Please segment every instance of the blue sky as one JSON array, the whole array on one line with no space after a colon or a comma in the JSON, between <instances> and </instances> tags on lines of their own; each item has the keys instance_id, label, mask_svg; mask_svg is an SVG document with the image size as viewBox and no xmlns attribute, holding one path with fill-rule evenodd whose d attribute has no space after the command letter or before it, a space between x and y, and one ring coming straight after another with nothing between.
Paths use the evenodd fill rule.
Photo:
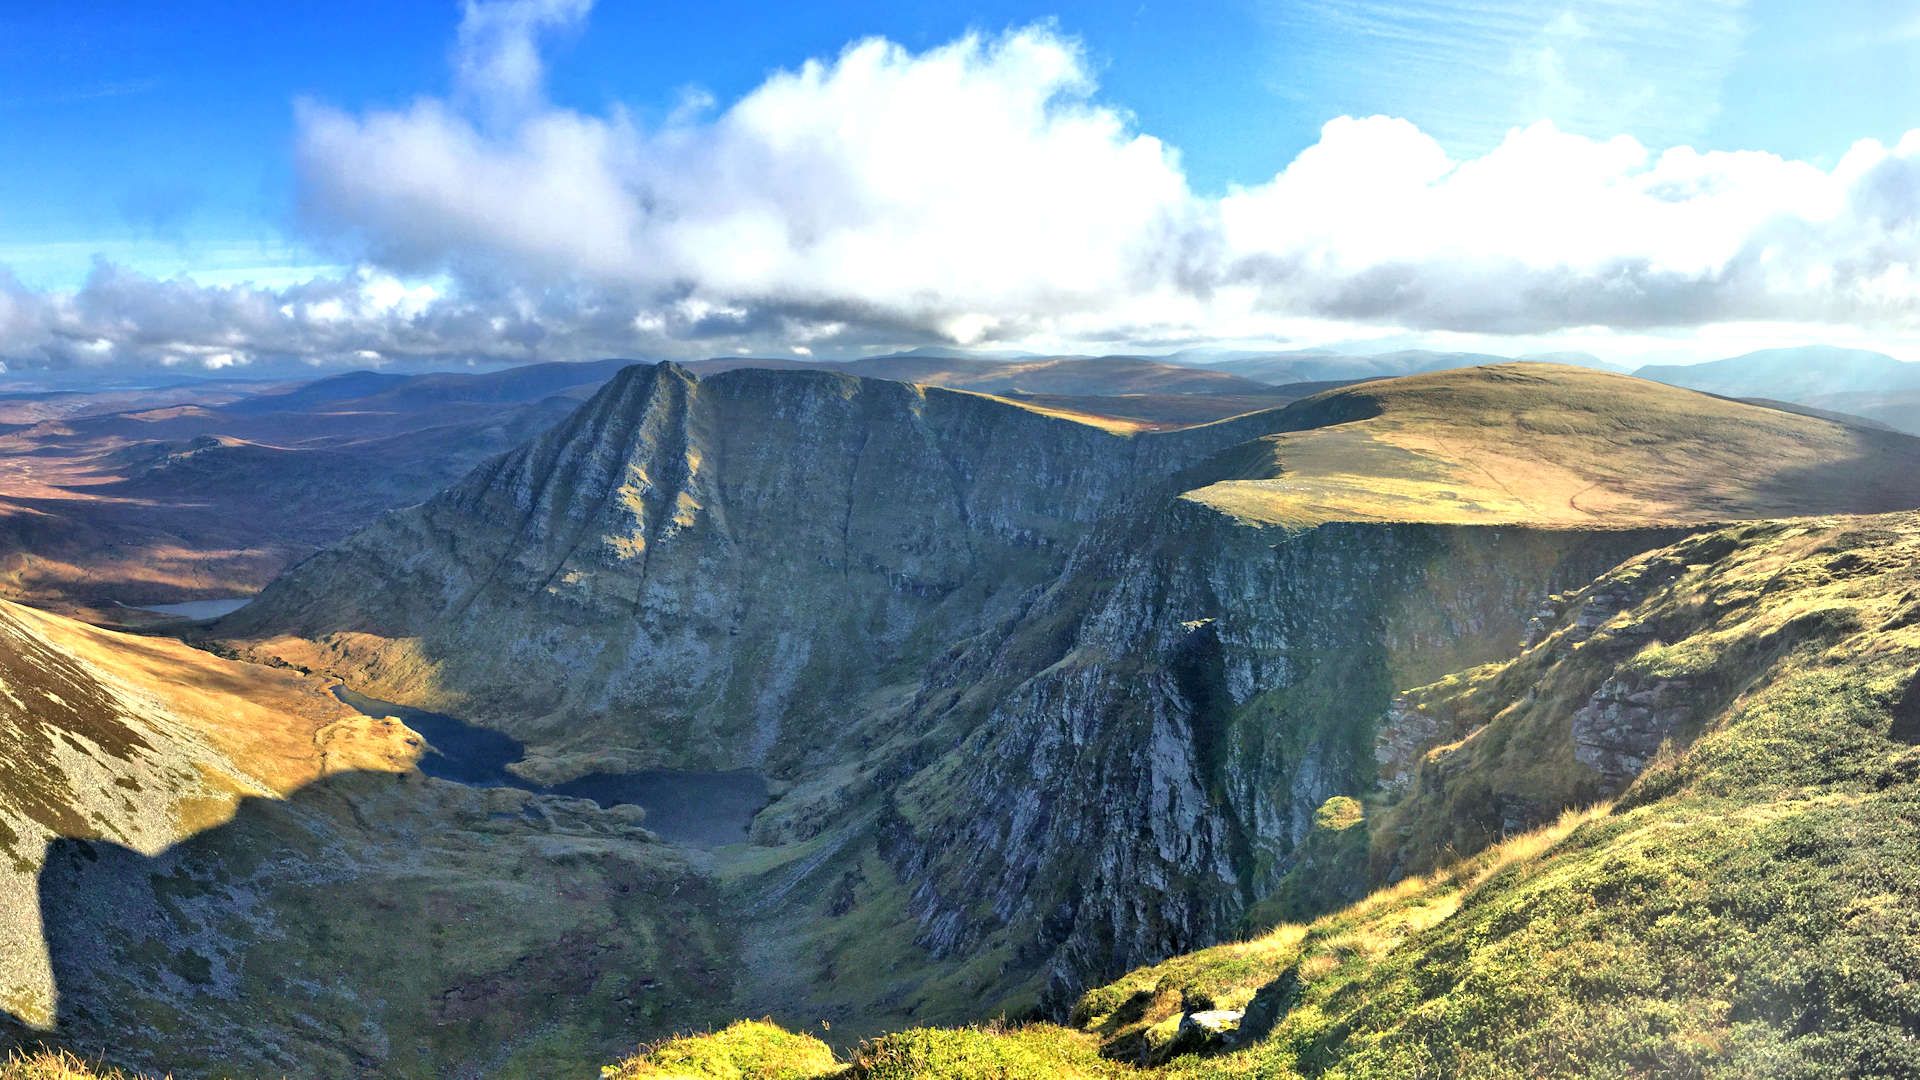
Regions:
<instances>
[{"instance_id":1,"label":"blue sky","mask_svg":"<svg viewBox=\"0 0 1920 1080\"><path fill-rule=\"evenodd\" d=\"M1340 116L1402 118L1457 165L1495 154L1513 130L1541 121L1597 144L1626 135L1654 154L1669 147L1759 152L1831 173L1860 139L1894 147L1920 120L1920 0L1849 0L1817 6L1769 0L1585 0L1561 4L1508 0L1067 3L603 4L566 4L510 31L545 59L536 102L502 121L487 89L458 73L462 20L555 5L341 3L325 5L183 4L9 5L0 18L0 259L21 294L56 298L83 290L101 259L141 277L281 289L317 274L462 297L475 318L479 296L512 295L515 319L580 288L623 290L620 300L641 324L666 293L651 276L615 272L575 245L533 251L490 233L484 209L423 238L388 214L396 198L460 199L463 193L316 175L316 115L346 120L333 149L372 155L373 125L424 100L441 104L502 155L525 123L570 116L654 134L693 114L719 146L733 105L811 59L831 66L852 41L882 36L909 58L930 56L974 31L988 43L974 65L1017 81L1027 76L993 60L994 42L1032 32L1071 51L1075 71L1044 91L1049 105L1102 110L1124 127L1108 143L1149 136L1178 175L1179 224L1156 218L1155 234L1190 228L1221 196L1271 183ZM678 267L673 302L699 301L684 325L709 326L713 310L760 332L695 338L689 349L821 342L826 351L887 345L886 331L833 332L847 309L887 309L873 320L904 344L930 339L1141 345L1255 337L1300 344L1309 336L1482 334L1531 345L1548 336L1651 333L1690 340L1702 328L1752 325L1759 302L1740 301L1674 318L1655 300L1644 313L1581 305L1579 315L1433 309L1444 283L1413 313L1343 294L1303 299L1258 281L1266 323L1244 311L1197 317L1161 295L1128 305L1157 312L1147 327L1074 309L1112 301L1106 280L1048 297L981 289L925 312L846 279L757 278L702 291L699 268ZM1430 246L1359 264L1344 250L1305 257L1285 236L1219 278L1240 285L1261 259L1338 263L1351 286L1434 257ZM1873 293L1875 340L1905 342L1915 329L1907 307ZM1596 253L1668 271L1705 275L1691 251ZM1384 168L1418 170L1422 147L1372 139ZM1809 302L1800 322L1841 321L1863 301ZM1472 270L1495 258L1541 266L1537 253L1489 249ZM622 155L672 156L673 148L641 138ZM397 150L367 167L401 171L417 159ZM653 265L652 237L619 257ZM530 258L543 267L536 279L502 272ZM1021 309L1014 318L981 307L983 298ZM977 85L955 83L955 92L995 101ZM643 186L613 165L616 186ZM951 168L935 147L926 168ZM779 189L740 197L787 200ZM1141 174L1142 193L1166 178ZM421 120L408 135L435 138Z\"/></svg>"}]
</instances>

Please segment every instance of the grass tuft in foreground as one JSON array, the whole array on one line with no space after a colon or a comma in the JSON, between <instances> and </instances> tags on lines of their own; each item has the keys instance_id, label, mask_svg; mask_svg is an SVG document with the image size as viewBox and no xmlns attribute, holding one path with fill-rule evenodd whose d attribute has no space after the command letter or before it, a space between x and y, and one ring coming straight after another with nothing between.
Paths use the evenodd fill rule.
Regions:
<instances>
[{"instance_id":1,"label":"grass tuft in foreground","mask_svg":"<svg viewBox=\"0 0 1920 1080\"><path fill-rule=\"evenodd\" d=\"M102 1065L93 1065L66 1051L16 1052L0 1063L0 1080L140 1080L137 1074Z\"/></svg>"},{"instance_id":2,"label":"grass tuft in foreground","mask_svg":"<svg viewBox=\"0 0 1920 1080\"><path fill-rule=\"evenodd\" d=\"M936 1076L948 1080L1094 1080L1121 1075L1121 1069L1100 1056L1098 1041L1088 1034L1043 1024L1007 1028L914 1029L869 1040L858 1049L847 1080L917 1080Z\"/></svg>"},{"instance_id":3,"label":"grass tuft in foreground","mask_svg":"<svg viewBox=\"0 0 1920 1080\"><path fill-rule=\"evenodd\" d=\"M811 1036L789 1032L767 1021L739 1021L718 1032L672 1038L651 1045L629 1060L601 1069L606 1080L795 1080L816 1080L844 1075L845 1069L826 1044Z\"/></svg>"}]
</instances>

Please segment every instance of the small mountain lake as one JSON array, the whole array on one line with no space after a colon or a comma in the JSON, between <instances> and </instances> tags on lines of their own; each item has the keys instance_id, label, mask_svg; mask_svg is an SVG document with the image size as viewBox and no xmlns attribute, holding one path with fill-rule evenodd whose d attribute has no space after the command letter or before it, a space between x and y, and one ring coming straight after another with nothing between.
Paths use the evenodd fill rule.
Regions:
<instances>
[{"instance_id":1,"label":"small mountain lake","mask_svg":"<svg viewBox=\"0 0 1920 1080\"><path fill-rule=\"evenodd\" d=\"M126 605L140 610L195 620L218 618L237 610L251 601L251 596L189 601L169 604Z\"/></svg>"},{"instance_id":2,"label":"small mountain lake","mask_svg":"<svg viewBox=\"0 0 1920 1080\"><path fill-rule=\"evenodd\" d=\"M745 841L753 817L770 801L764 776L752 770L717 771L649 770L622 773L596 772L556 785L540 785L521 777L508 767L524 758L524 744L508 735L449 716L370 698L338 685L333 692L339 700L364 714L377 717L396 716L426 739L429 749L417 765L425 775L476 787L509 787L536 793L589 799L602 806L633 805L646 810L645 825L668 842L708 847Z\"/></svg>"}]
</instances>

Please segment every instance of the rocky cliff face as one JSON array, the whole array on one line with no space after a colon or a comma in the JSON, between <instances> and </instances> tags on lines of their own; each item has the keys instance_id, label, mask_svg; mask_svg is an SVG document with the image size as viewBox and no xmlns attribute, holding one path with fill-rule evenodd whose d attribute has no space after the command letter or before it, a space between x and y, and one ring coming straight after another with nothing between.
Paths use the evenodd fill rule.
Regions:
<instances>
[{"instance_id":1,"label":"rocky cliff face","mask_svg":"<svg viewBox=\"0 0 1920 1080\"><path fill-rule=\"evenodd\" d=\"M1676 535L1670 530L1543 530L1372 524L1327 525L1307 532L1249 525L1178 500L1148 526L1090 542L1029 616L1032 629L980 647L939 679L957 686L996 685L983 716L951 722L964 729L954 750L901 786L894 861L922 929L921 942L938 956L964 956L1001 933L1047 972L1043 998L1053 1007L1069 1001L1089 977L1228 937L1251 906L1274 890L1327 798L1371 788L1373 724L1397 688L1512 652L1540 595L1591 578L1629 555Z\"/></svg>"},{"instance_id":2,"label":"rocky cliff face","mask_svg":"<svg viewBox=\"0 0 1920 1080\"><path fill-rule=\"evenodd\" d=\"M1910 1037L1916 1015L1920 768L1915 698L1920 695L1920 516L1909 514L1741 525L1681 539L1549 604L1532 642L1518 655L1403 693L1399 703L1456 735L1418 762L1412 786L1397 799L1331 799L1317 815L1316 840L1337 834L1456 859L1322 916L1173 958L1085 994L1070 1016L1072 1027L945 1030L917 1025L866 1044L864 1061L933 1073L946 1061L1005 1063L1018 1075L1122 1075L1142 1077L1745 1075L1920 1075L1920 1051ZM1674 687L1686 687L1687 714L1622 791L1607 759L1586 761L1587 704L1602 712L1641 704L1663 715ZM673 1071L674 1062L726 1060L727 1036L689 1038L616 1071L625 1078ZM1351 841L1307 846L1318 857L1353 853ZM1474 831L1506 815L1508 837ZM1592 801L1601 782L1615 797Z\"/></svg>"},{"instance_id":3,"label":"rocky cliff face","mask_svg":"<svg viewBox=\"0 0 1920 1080\"><path fill-rule=\"evenodd\" d=\"M958 992L973 1011L984 1001L1059 1007L1091 979L1224 937L1285 876L1323 801L1373 786L1375 727L1397 689L1512 652L1545 595L1575 587L1678 530L1328 521L1308 529L1239 517L1181 493L1275 465L1260 435L1367 420L1379 407L1342 398L1172 434L1126 438L973 395L828 374L740 370L700 379L669 365L629 369L550 434L301 566L220 629L255 649L337 673L368 692L481 718L528 740L530 769L561 777L607 766L763 767L786 793L755 825L759 843L801 854L745 902L775 939L809 925L846 947L859 933L837 922L853 907L890 907L910 922L920 965L996 969ZM871 1007L957 1009L895 988Z\"/></svg>"},{"instance_id":4,"label":"rocky cliff face","mask_svg":"<svg viewBox=\"0 0 1920 1080\"><path fill-rule=\"evenodd\" d=\"M322 641L326 661L378 695L436 705L505 726L534 744L535 766L557 772L656 764L709 767L785 764L833 750L868 712L911 689L925 665L959 639L1011 617L1029 592L1052 578L1082 534L1150 469L1166 470L1228 436L1211 432L1179 442L1128 439L966 394L824 373L732 372L702 380L669 365L629 368L562 426L420 507L401 512L296 569L224 630L241 637L265 630Z\"/></svg>"}]
</instances>

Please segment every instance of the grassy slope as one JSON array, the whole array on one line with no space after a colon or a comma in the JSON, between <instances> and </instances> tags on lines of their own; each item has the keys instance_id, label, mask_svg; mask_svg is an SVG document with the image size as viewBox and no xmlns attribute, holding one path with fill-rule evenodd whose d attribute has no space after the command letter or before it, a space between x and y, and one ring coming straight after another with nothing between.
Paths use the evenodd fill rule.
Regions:
<instances>
[{"instance_id":1,"label":"grassy slope","mask_svg":"<svg viewBox=\"0 0 1920 1080\"><path fill-rule=\"evenodd\" d=\"M1620 375L1555 365L1501 364L1340 388L1288 407L1290 430L1246 445L1224 460L1219 480L1186 496L1244 519L1302 526L1333 520L1417 520L1443 523L1609 525L1632 521L1712 521L1815 513L1892 511L1920 503L1920 440L1698 394Z\"/></svg>"},{"instance_id":2,"label":"grassy slope","mask_svg":"<svg viewBox=\"0 0 1920 1080\"><path fill-rule=\"evenodd\" d=\"M1190 1076L1813 1076L1920 1072L1920 839L1920 693L1911 690L1920 661L1920 515L1747 526L1695 538L1637 560L1592 588L1632 587L1636 599L1589 636L1568 623L1510 663L1472 673L1425 696L1482 722L1464 741L1434 750L1407 805L1440 816L1473 811L1436 796L1433 773L1474 777L1496 789L1513 774L1543 801L1555 797L1550 781L1512 766L1568 737L1567 702L1622 671L1719 688L1714 709L1684 728L1617 802L1569 811L1540 830L1496 843L1432 873L1407 878L1338 913L1146 967L1084 998L1073 1031L1036 1027L1016 1036L921 1029L866 1044L846 1075L896 1075L868 1065L931 1044L986 1044L1002 1063L974 1074L1010 1077L1086 1074ZM1182 1014L1212 1007L1247 1008L1250 1027L1264 1011L1274 1026L1251 1044L1221 1055L1184 1054L1149 1070L1121 1064L1166 1041ZM1396 807L1376 808L1376 843L1394 845ZM1095 1039L1114 1062L1089 1057Z\"/></svg>"},{"instance_id":3,"label":"grassy slope","mask_svg":"<svg viewBox=\"0 0 1920 1080\"><path fill-rule=\"evenodd\" d=\"M34 1024L50 1021L53 992L34 889L46 841L96 838L148 853L227 821L246 796L279 796L342 769L405 770L418 752L419 740L404 728L362 718L324 694L317 680L225 661L178 643L114 633L0 601L0 776L0 1008Z\"/></svg>"},{"instance_id":4,"label":"grassy slope","mask_svg":"<svg viewBox=\"0 0 1920 1080\"><path fill-rule=\"evenodd\" d=\"M135 1080L134 1075L109 1066L91 1063L68 1053L57 1051L27 1053L16 1052L0 1063L0 1080Z\"/></svg>"},{"instance_id":5,"label":"grassy slope","mask_svg":"<svg viewBox=\"0 0 1920 1080\"><path fill-rule=\"evenodd\" d=\"M632 1030L662 1030L714 1014L728 992L728 941L709 924L716 898L683 860L634 826L635 815L579 803L537 805L524 792L471 790L411 773L421 740L399 722L365 717L335 701L318 678L225 660L174 641L120 634L0 601L0 978L0 1047L37 1029L56 1043L201 1074L278 1075L296 1061L318 1076L377 1066L382 1075L440 1075L455 1062L507 1077L591 1073L580 1047L597 1043L610 1054ZM0 1067L0 1077L61 1077L78 1066L43 1057Z\"/></svg>"}]
</instances>

